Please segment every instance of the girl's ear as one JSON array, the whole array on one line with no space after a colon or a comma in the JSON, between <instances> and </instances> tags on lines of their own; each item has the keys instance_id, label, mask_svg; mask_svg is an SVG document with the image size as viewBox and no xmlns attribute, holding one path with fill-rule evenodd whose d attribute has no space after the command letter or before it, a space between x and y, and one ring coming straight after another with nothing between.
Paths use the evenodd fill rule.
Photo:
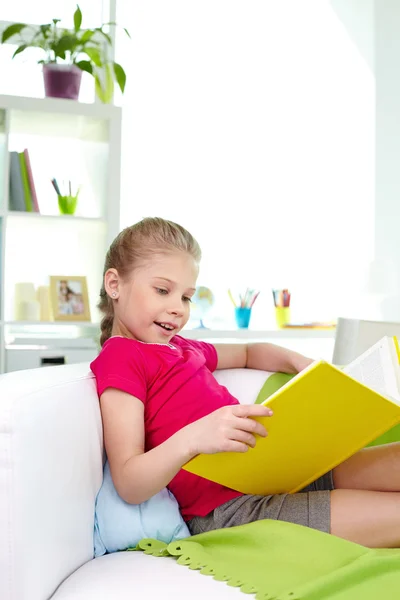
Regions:
<instances>
[{"instance_id":1,"label":"girl's ear","mask_svg":"<svg viewBox=\"0 0 400 600\"><path fill-rule=\"evenodd\" d=\"M104 276L104 284L105 290L109 297L113 299L117 299L119 295L119 276L117 270L113 268L107 270Z\"/></svg>"}]
</instances>

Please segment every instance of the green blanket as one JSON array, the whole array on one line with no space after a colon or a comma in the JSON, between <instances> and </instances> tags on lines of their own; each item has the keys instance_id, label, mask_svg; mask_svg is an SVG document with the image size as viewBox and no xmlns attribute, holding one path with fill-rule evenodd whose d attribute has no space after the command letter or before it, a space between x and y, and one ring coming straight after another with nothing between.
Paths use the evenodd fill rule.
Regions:
<instances>
[{"instance_id":1,"label":"green blanket","mask_svg":"<svg viewBox=\"0 0 400 600\"><path fill-rule=\"evenodd\" d=\"M167 544L154 540L141 540L136 549L155 556L176 557L178 563L225 582L230 586L239 587L245 593L254 593L257 600L397 600L400 596L400 550L373 550L312 529L280 521L263 520L245 525L212 531Z\"/></svg>"}]
</instances>

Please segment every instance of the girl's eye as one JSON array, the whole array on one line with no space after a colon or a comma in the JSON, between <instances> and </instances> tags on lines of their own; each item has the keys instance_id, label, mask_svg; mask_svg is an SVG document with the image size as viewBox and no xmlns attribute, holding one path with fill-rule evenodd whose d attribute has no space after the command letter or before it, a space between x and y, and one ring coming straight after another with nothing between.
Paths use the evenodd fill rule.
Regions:
<instances>
[{"instance_id":1,"label":"girl's eye","mask_svg":"<svg viewBox=\"0 0 400 600\"><path fill-rule=\"evenodd\" d=\"M168 290L161 288L156 288L157 293L162 294L160 295L164 295L168 294Z\"/></svg>"},{"instance_id":2,"label":"girl's eye","mask_svg":"<svg viewBox=\"0 0 400 600\"><path fill-rule=\"evenodd\" d=\"M184 296L183 298L184 302L188 302L191 303L192 301L193 300L189 297Z\"/></svg>"}]
</instances>

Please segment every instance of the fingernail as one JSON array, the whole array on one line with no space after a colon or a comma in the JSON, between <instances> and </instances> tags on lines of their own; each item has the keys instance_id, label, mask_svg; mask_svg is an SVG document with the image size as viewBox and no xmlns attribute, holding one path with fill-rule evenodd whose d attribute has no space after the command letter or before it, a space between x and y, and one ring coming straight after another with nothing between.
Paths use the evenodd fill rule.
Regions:
<instances>
[{"instance_id":1,"label":"fingernail","mask_svg":"<svg viewBox=\"0 0 400 600\"><path fill-rule=\"evenodd\" d=\"M268 409L268 414L269 416L273 415L273 413L272 409Z\"/></svg>"}]
</instances>

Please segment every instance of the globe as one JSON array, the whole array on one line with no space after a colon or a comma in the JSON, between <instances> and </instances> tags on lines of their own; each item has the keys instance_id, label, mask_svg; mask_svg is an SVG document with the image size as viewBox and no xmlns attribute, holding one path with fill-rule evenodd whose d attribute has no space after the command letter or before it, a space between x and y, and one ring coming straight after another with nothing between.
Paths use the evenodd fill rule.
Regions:
<instances>
[{"instance_id":1,"label":"globe","mask_svg":"<svg viewBox=\"0 0 400 600\"><path fill-rule=\"evenodd\" d=\"M191 318L200 321L198 328L207 328L204 324L203 320L206 315L210 310L214 303L214 295L212 291L208 288L203 286L198 286L195 293L192 298L191 311Z\"/></svg>"}]
</instances>

